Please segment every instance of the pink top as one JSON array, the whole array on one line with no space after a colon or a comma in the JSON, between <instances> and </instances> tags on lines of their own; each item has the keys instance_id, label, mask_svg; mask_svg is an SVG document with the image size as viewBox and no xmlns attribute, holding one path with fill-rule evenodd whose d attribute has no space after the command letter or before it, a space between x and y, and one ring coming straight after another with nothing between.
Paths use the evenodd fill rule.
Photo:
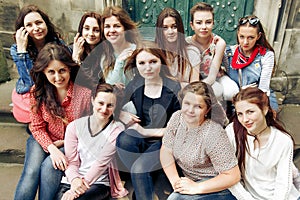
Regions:
<instances>
[{"instance_id":1,"label":"pink top","mask_svg":"<svg viewBox=\"0 0 300 200\"><path fill-rule=\"evenodd\" d=\"M55 141L64 139L65 131L66 127L68 123L76 119L86 115L90 113L91 91L84 87L71 83L67 91L67 95L63 101L61 106L65 109L66 117L65 123L61 118L55 117L47 110L44 103L40 107L37 113L31 110L30 113L30 120L31 122L29 126L31 132L37 142L41 145L45 152L48 152L47 147ZM36 100L31 91L30 104L32 105L36 105Z\"/></svg>"},{"instance_id":2,"label":"pink top","mask_svg":"<svg viewBox=\"0 0 300 200\"><path fill-rule=\"evenodd\" d=\"M95 183L107 185L107 175L109 178L109 184L111 187L111 194L113 198L127 196L127 190L123 187L115 162L114 157L116 150L116 139L120 132L124 130L124 125L121 123L113 120L107 127L96 135L92 136L89 130L88 119L88 115L72 122L67 126L65 138L65 154L68 160L68 167L65 172L69 184L74 178L84 178L90 186Z\"/></svg>"}]
</instances>

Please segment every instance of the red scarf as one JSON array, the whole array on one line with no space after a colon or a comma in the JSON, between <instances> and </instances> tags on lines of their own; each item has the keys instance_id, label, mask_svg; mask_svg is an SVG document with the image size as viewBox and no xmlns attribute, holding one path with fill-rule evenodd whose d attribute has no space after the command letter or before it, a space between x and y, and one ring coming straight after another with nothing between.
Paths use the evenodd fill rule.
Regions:
<instances>
[{"instance_id":1,"label":"red scarf","mask_svg":"<svg viewBox=\"0 0 300 200\"><path fill-rule=\"evenodd\" d=\"M232 60L232 68L235 69L241 69L251 64L254 60L258 53L262 54L260 55L265 55L266 51L266 48L259 45L256 45L256 46L253 52L252 52L250 57L246 57L245 54L244 56L240 49L240 46L237 47L235 51Z\"/></svg>"}]
</instances>

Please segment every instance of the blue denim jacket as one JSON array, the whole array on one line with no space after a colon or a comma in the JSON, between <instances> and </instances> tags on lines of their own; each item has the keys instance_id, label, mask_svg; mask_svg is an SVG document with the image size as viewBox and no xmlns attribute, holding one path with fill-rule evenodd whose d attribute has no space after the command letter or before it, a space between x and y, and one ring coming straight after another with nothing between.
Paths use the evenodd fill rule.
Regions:
<instances>
[{"instance_id":1,"label":"blue denim jacket","mask_svg":"<svg viewBox=\"0 0 300 200\"><path fill-rule=\"evenodd\" d=\"M16 65L18 71L19 77L16 83L16 92L19 94L23 94L29 92L30 89L34 83L30 75L30 70L32 69L33 65L34 64L32 59L30 57L28 52L26 53L17 53L17 45L15 44L13 44L10 49L10 54L12 58ZM65 45L65 42L63 40L59 39L59 43L57 40L57 43L64 45ZM72 51L69 48L70 52Z\"/></svg>"},{"instance_id":2,"label":"blue denim jacket","mask_svg":"<svg viewBox=\"0 0 300 200\"><path fill-rule=\"evenodd\" d=\"M33 62L29 55L29 53L17 53L17 45L15 44L13 44L10 49L10 53L14 62L15 62L18 72L19 76L20 76L16 84L16 92L19 94L23 94L29 92L30 89L33 84L34 84L32 79L30 75L30 71L33 66Z\"/></svg>"},{"instance_id":3,"label":"blue denim jacket","mask_svg":"<svg viewBox=\"0 0 300 200\"><path fill-rule=\"evenodd\" d=\"M232 68L231 64L227 72L230 78L234 80L240 87L256 83L257 86L259 83L261 73L262 69L261 62L261 55L258 53L253 62L249 65L248 66L243 68L242 71L242 81L240 86L239 79L238 70Z\"/></svg>"},{"instance_id":4,"label":"blue denim jacket","mask_svg":"<svg viewBox=\"0 0 300 200\"><path fill-rule=\"evenodd\" d=\"M251 84L255 84L259 87L260 75L261 77L262 67L261 60L262 56L258 53L254 60L251 64L246 67L242 68L242 71L241 84L240 86L239 79L239 75L238 70L232 68L231 64L232 60L233 51L231 51L230 47L226 47L226 50L230 65L227 69L227 72L230 78L234 80L238 85L240 87L246 86ZM275 93L271 88L269 98L271 106L274 110L278 110L278 104Z\"/></svg>"}]
</instances>

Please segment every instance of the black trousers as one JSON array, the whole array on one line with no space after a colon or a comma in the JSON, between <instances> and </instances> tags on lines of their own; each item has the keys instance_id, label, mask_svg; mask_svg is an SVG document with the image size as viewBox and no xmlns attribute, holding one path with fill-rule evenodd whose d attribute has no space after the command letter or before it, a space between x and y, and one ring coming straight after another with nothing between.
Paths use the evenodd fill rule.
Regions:
<instances>
[{"instance_id":1,"label":"black trousers","mask_svg":"<svg viewBox=\"0 0 300 200\"><path fill-rule=\"evenodd\" d=\"M85 193L76 199L77 200L109 200L110 198L110 187L107 186L102 184L94 184L90 186L90 187ZM56 196L56 200L61 200L62 197L64 193L70 189L71 185L69 184L61 183L59 189L59 190Z\"/></svg>"}]
</instances>

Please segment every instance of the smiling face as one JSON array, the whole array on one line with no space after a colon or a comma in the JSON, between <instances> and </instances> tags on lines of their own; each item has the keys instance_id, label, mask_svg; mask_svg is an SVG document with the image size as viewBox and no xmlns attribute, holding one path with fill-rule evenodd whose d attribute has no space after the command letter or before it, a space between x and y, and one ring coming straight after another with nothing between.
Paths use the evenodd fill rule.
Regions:
<instances>
[{"instance_id":1,"label":"smiling face","mask_svg":"<svg viewBox=\"0 0 300 200\"><path fill-rule=\"evenodd\" d=\"M260 36L261 35L257 32L257 28L255 27L249 26L245 25L247 26L240 26L238 32L237 31L238 42L240 45L243 52L246 56L250 56L253 51L257 41L259 40Z\"/></svg>"},{"instance_id":2,"label":"smiling face","mask_svg":"<svg viewBox=\"0 0 300 200\"><path fill-rule=\"evenodd\" d=\"M100 31L100 27L96 19L92 17L87 17L84 23L82 31L82 36L89 45L96 45L100 42L101 36Z\"/></svg>"},{"instance_id":3,"label":"smiling face","mask_svg":"<svg viewBox=\"0 0 300 200\"><path fill-rule=\"evenodd\" d=\"M41 15L37 12L29 12L24 18L24 26L30 37L35 41L43 41L48 33L48 29L46 24Z\"/></svg>"},{"instance_id":4,"label":"smiling face","mask_svg":"<svg viewBox=\"0 0 300 200\"><path fill-rule=\"evenodd\" d=\"M266 107L263 111L255 104L251 103L245 100L243 100L235 103L235 107L237 116L240 123L246 128L249 133L256 134L258 133L266 127L266 121L265 116L268 110Z\"/></svg>"},{"instance_id":5,"label":"smiling face","mask_svg":"<svg viewBox=\"0 0 300 200\"><path fill-rule=\"evenodd\" d=\"M206 103L202 95L198 95L191 92L187 92L184 97L182 101L182 106L181 110L183 115L184 120L188 125L191 128L196 127L202 124L205 120L205 116L208 112L209 111Z\"/></svg>"},{"instance_id":6,"label":"smiling face","mask_svg":"<svg viewBox=\"0 0 300 200\"><path fill-rule=\"evenodd\" d=\"M139 72L142 77L148 80L154 80L160 78L161 62L160 58L157 57L150 53L146 51L142 51L136 55L136 65Z\"/></svg>"},{"instance_id":7,"label":"smiling face","mask_svg":"<svg viewBox=\"0 0 300 200\"><path fill-rule=\"evenodd\" d=\"M196 37L201 38L210 38L212 34L213 24L214 26L213 14L209 11L196 11L194 14L193 20L190 24L192 29L195 33Z\"/></svg>"},{"instance_id":8,"label":"smiling face","mask_svg":"<svg viewBox=\"0 0 300 200\"><path fill-rule=\"evenodd\" d=\"M47 67L43 71L49 82L53 85L58 89L67 89L69 84L70 78L70 71L67 65L57 60L52 60Z\"/></svg>"},{"instance_id":9,"label":"smiling face","mask_svg":"<svg viewBox=\"0 0 300 200\"><path fill-rule=\"evenodd\" d=\"M121 23L116 16L113 16L106 18L104 22L104 35L107 40L113 45L116 45L121 44L126 40L125 37L125 29L123 25Z\"/></svg>"},{"instance_id":10,"label":"smiling face","mask_svg":"<svg viewBox=\"0 0 300 200\"><path fill-rule=\"evenodd\" d=\"M116 105L116 95L112 93L106 92L98 92L95 98L95 99L92 100L93 110L93 115L96 116L101 122L101 120L108 121L111 116L113 115Z\"/></svg>"},{"instance_id":11,"label":"smiling face","mask_svg":"<svg viewBox=\"0 0 300 200\"><path fill-rule=\"evenodd\" d=\"M163 20L163 30L164 38L165 38L167 42L172 43L177 42L178 34L176 21L174 17L169 17L171 16L167 17Z\"/></svg>"}]
</instances>

